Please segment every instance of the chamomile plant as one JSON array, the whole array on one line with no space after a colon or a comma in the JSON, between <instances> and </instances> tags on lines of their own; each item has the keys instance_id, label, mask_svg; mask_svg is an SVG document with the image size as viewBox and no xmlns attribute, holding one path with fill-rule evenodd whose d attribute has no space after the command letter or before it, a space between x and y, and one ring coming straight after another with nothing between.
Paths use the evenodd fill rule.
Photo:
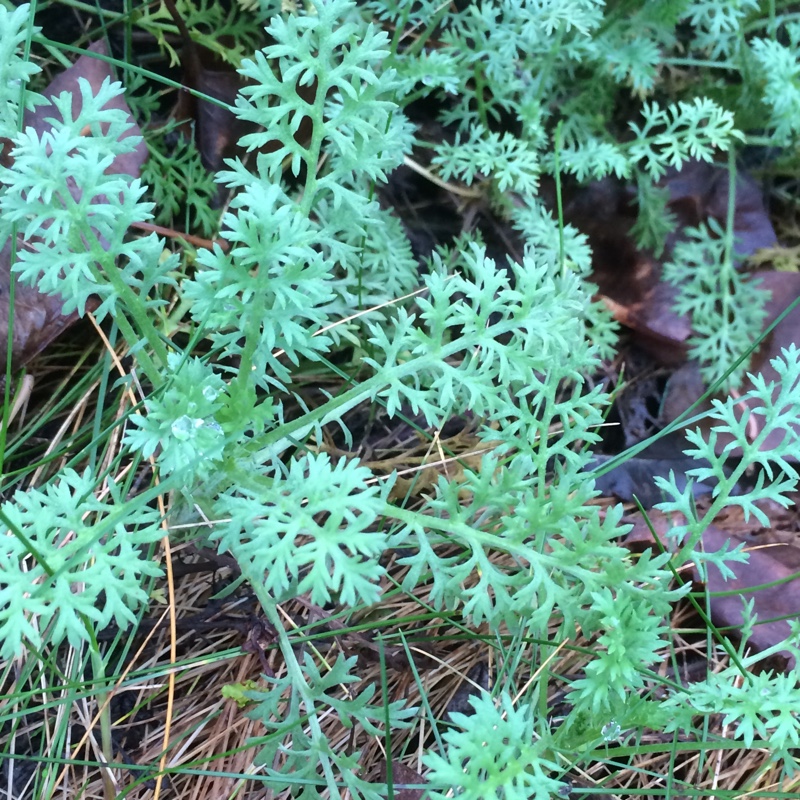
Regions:
<instances>
[{"instance_id":1,"label":"chamomile plant","mask_svg":"<svg viewBox=\"0 0 800 800\"><path fill-rule=\"evenodd\" d=\"M688 520L671 532L678 553L627 550L621 507L600 508L588 464L611 398L589 379L614 343L615 325L593 296L587 240L556 220L537 195L541 178L559 170L580 180L612 175L636 181L649 210L659 203L658 179L694 158L709 160L742 140L732 112L712 98L645 101L624 136L614 136L604 123L623 85L636 97L652 91L662 51L675 45L679 22L697 25L696 47L732 57L745 45L737 35L751 8L740 2L713 42L699 3L633 3L628 17L591 0L468 4L456 11L434 3L316 0L271 18L267 46L240 62L246 82L233 110L259 129L241 140L250 157L231 160L216 179L233 194L217 243L197 251L191 271L179 269L156 235L134 238L127 231L154 214L140 179L105 172L116 154L135 145L124 116L105 107L123 88L108 81L95 96L83 85L83 110L75 118L69 96L58 97L51 131L41 136L21 124L23 111L38 99L26 85L36 70L24 54L31 31L27 7L0 12L0 117L11 156L0 169L0 235L18 242L14 274L83 314L89 297L100 298L95 316L109 319L133 356L141 394L125 415L122 452L137 465L148 462L159 481L138 494L106 474L68 468L0 503L0 522L7 545L0 556L0 652L6 660L90 641L105 626L130 624L149 598L142 586L159 571L154 547L173 519L236 563L274 630L283 670L246 695L265 731L255 759L270 789L305 796L385 797L386 785L368 781L358 747L325 734L330 717L363 736L381 737L418 724L422 711L361 684L353 657L326 661L296 646L280 605L301 596L351 612L379 607L389 585L409 596L425 591L427 609L498 640L533 642L544 661L581 637L592 645L580 674L558 675L564 700L558 716L549 712L551 670L535 670L518 693L513 677L472 697L469 714L455 713L421 759L432 796L543 798L564 794L572 766L624 730L693 730L693 717L723 712L743 742L773 748L788 772L800 732L797 690L780 676L761 675L755 685L781 698L783 713L737 689L734 672L654 691L654 675L669 648L668 615L689 588L674 581L675 570L689 561L725 564L742 553L703 554L698 543L709 516L698 516L689 490L664 481L665 509ZM406 112L415 98L442 97L441 121L454 134L424 169L438 181L485 187L512 218L526 245L519 263L500 261L467 236L447 258L434 253L421 271L403 227L374 192L426 139ZM692 453L709 460L694 476L719 478L712 511L735 504L756 515L761 498L784 503L798 476L790 461L800 394L797 351L776 360L781 388L754 381L752 395L767 432L783 431L784 445L766 456L747 440L733 402L717 404L711 441L694 434ZM390 418L410 413L431 436L458 415L474 418L482 453L455 474L444 473L413 509L392 491L397 478L324 448L326 428L336 426L352 442L348 412L367 404L383 406ZM763 465L762 478L749 494L736 495L713 445L720 433L732 434L748 462ZM297 383L303 369L331 370L346 347L359 358L338 389L309 406ZM191 352L163 334L164 307L174 292L185 302ZM770 83L771 125L788 137L794 130ZM757 42L749 45L761 64L785 53ZM640 227L655 242L667 229L645 219ZM170 497L163 514L152 502L159 494ZM311 126L308 139L296 135L304 120ZM688 302L698 302L703 292L690 287Z\"/></svg>"}]
</instances>

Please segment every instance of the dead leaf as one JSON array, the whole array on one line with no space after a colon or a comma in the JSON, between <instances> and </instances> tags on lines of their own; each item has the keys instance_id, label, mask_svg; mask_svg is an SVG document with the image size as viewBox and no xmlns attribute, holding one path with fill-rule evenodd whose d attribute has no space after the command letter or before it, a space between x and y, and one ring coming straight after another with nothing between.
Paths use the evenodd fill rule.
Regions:
<instances>
[{"instance_id":1,"label":"dead leaf","mask_svg":"<svg viewBox=\"0 0 800 800\"><path fill-rule=\"evenodd\" d=\"M683 450L689 447L681 433L669 437L659 439L635 456L628 458L617 466L594 478L596 488L605 496L613 495L624 502L631 502L636 498L646 510L664 500L663 494L653 481L657 477L667 478L674 472L677 487L683 491L687 480L685 475L688 470L709 464L684 455ZM692 493L695 498L712 491L718 481L714 480L706 483L692 483ZM588 469L598 470L606 463L616 457L597 454L589 462Z\"/></svg>"},{"instance_id":2,"label":"dead leaf","mask_svg":"<svg viewBox=\"0 0 800 800\"><path fill-rule=\"evenodd\" d=\"M731 626L738 628L742 624L743 600L753 599L758 621L747 643L757 651L762 651L786 639L791 631L789 620L775 618L800 616L800 549L793 544L781 542L766 546L752 546L748 547L749 561L745 564L732 564L736 577L726 581L716 567L709 565L707 587L709 592L737 592L733 595L711 596L710 601L712 620L718 627ZM752 540L733 535L713 525L703 533L703 549L709 552L717 552L729 541L731 549L739 543L751 544ZM783 583L749 592L754 587L786 579ZM794 657L787 652L788 668L793 669Z\"/></svg>"},{"instance_id":3,"label":"dead leaf","mask_svg":"<svg viewBox=\"0 0 800 800\"><path fill-rule=\"evenodd\" d=\"M82 106L79 79L87 80L95 95L105 79L116 80L111 64L106 61L87 54L79 57L73 65L55 77L42 94L49 100L67 91L72 93L72 109L74 118L80 113ZM142 139L133 150L117 157L105 172L109 174L124 174L136 177L140 174L141 168L147 158L147 147ZM40 135L53 127L46 119L57 113L51 102L36 107L34 111L27 111L24 118L24 126L34 128ZM141 137L141 129L135 121L123 96L118 95L107 103L103 108L115 108L125 112L128 116L131 127L120 137L124 139L133 136ZM92 44L87 49L87 53L102 56L108 56L107 46L103 40Z\"/></svg>"},{"instance_id":4,"label":"dead leaf","mask_svg":"<svg viewBox=\"0 0 800 800\"><path fill-rule=\"evenodd\" d=\"M725 580L717 567L709 564L706 588L710 594L709 601L712 622L719 628L732 628L734 633L741 628L743 621L744 601L752 599L758 620L747 643L757 653L784 641L791 634L790 619L800 615L800 551L796 534L781 536L771 531L750 535L733 533L711 524L702 536L702 550L711 553L717 552L727 545L729 550L743 543L749 555L748 563L728 564L736 577ZM655 512L648 515L649 525L639 513L624 520L633 523L633 528L625 538L625 545L637 549L654 546L651 524L663 547L675 543L667 537L671 522L662 514ZM788 670L793 668L795 660L791 653L785 652ZM692 566L693 579L699 583L700 576L696 568ZM784 581L774 586L754 589L776 581Z\"/></svg>"},{"instance_id":5,"label":"dead leaf","mask_svg":"<svg viewBox=\"0 0 800 800\"><path fill-rule=\"evenodd\" d=\"M631 233L637 214L633 193L621 183L608 178L578 190L564 203L565 218L588 236L593 252L593 280L615 318L636 333L635 342L662 364L676 366L686 361L686 342L691 333L690 321L672 311L677 289L661 281L662 267L687 227L694 227L712 217L725 225L729 192L729 174L726 168L703 162L689 162L681 170L668 173L660 184L669 191L669 210L677 217L678 227L668 238L663 256L657 260L653 254L637 249ZM762 248L774 246L777 240L764 205L760 188L753 178L740 171L736 179L734 226L737 254L744 257Z\"/></svg>"},{"instance_id":6,"label":"dead leaf","mask_svg":"<svg viewBox=\"0 0 800 800\"><path fill-rule=\"evenodd\" d=\"M394 789L394 799L399 800L420 800L426 790L421 788L403 788L412 785L426 785L427 781L420 773L397 760L392 759L392 782ZM378 782L385 784L388 780L386 760L379 765Z\"/></svg>"},{"instance_id":7,"label":"dead leaf","mask_svg":"<svg viewBox=\"0 0 800 800\"><path fill-rule=\"evenodd\" d=\"M244 86L244 79L233 67L207 48L191 42L184 45L182 56L182 85L227 104L220 105L185 91L181 92L176 105L171 114L174 119L181 121L181 133L187 140L193 136L204 167L210 172L216 172L223 168L225 159L244 154L238 147L240 137L257 130L257 126L236 116L229 107L234 105L238 94Z\"/></svg>"},{"instance_id":8,"label":"dead leaf","mask_svg":"<svg viewBox=\"0 0 800 800\"><path fill-rule=\"evenodd\" d=\"M193 41L189 30L175 3L170 1L165 3L183 41L181 60L183 86L221 102L215 103L188 91L181 92L171 117L182 123L182 133L187 139L193 136L204 167L210 172L216 172L223 168L225 159L245 156L246 150L238 144L243 136L257 132L260 128L254 123L240 118L231 110L240 94L246 94L246 88L253 83L239 73L233 65L223 60L218 53ZM311 118L306 115L294 135L299 143L310 141L312 132ZM313 103L316 92L316 80L307 86L298 81L296 88L298 95L308 103ZM261 153L275 152L283 146L278 139L264 143L257 151ZM216 202L221 205L223 194L221 190ZM225 45L225 37L220 37L220 44ZM279 67L276 62L273 67L276 71Z\"/></svg>"},{"instance_id":9,"label":"dead leaf","mask_svg":"<svg viewBox=\"0 0 800 800\"><path fill-rule=\"evenodd\" d=\"M673 171L666 176L662 183L668 188L670 196L670 210L677 214L681 226L694 226L712 217L724 225L728 214L730 176L727 168L704 162L695 161L686 164L681 171ZM736 176L735 206L733 227L736 240L736 255L746 257L760 249L776 246L777 239L763 200L762 191L757 182L746 172L739 170ZM670 249L681 236L680 226L667 243Z\"/></svg>"},{"instance_id":10,"label":"dead leaf","mask_svg":"<svg viewBox=\"0 0 800 800\"><path fill-rule=\"evenodd\" d=\"M0 353L6 353L10 314L9 310L10 287L13 280L15 300L13 319L12 354L12 367L17 368L30 361L77 319L77 314L62 315L62 298L41 293L34 288L18 283L11 270L11 241L0 252L0 333ZM80 78L87 80L95 93L106 78L115 79L110 64L89 55L82 55L71 67L55 77L42 95L49 100L67 91L72 92L73 115L80 113L82 100L78 82ZM146 145L141 140L133 150L118 157L106 170L110 173L138 176L147 155ZM53 127L47 118L58 115L52 103L45 103L25 113L24 125L35 129L40 136ZM126 111L133 125L122 137L140 136L141 132L123 98L118 96L105 105ZM90 53L105 55L108 51L102 41L88 47ZM17 248L26 247L21 237L17 240ZM79 194L76 188L70 187L74 197ZM94 202L102 202L102 198L96 198Z\"/></svg>"},{"instance_id":11,"label":"dead leaf","mask_svg":"<svg viewBox=\"0 0 800 800\"><path fill-rule=\"evenodd\" d=\"M793 344L800 345L800 308L796 308L782 320L751 358L750 373L762 376L766 383L776 382L775 394L781 390L779 376L770 362L781 355L781 350ZM766 328L800 295L800 274L784 272L759 272L760 288L768 293ZM764 423L764 416L750 413L762 404L758 399L737 402L737 416L747 415L748 423L747 434L750 441L760 434ZM770 434L761 445L761 451L770 451L783 440L785 433L779 430ZM723 432L717 434L716 450L721 453L730 443L733 438ZM753 388L752 381L746 376L739 391L743 396ZM706 429L712 424L705 420L699 427ZM789 460L797 460L800 454L789 454ZM800 423L793 427L800 436ZM741 451L733 450L730 455L735 456Z\"/></svg>"},{"instance_id":12,"label":"dead leaf","mask_svg":"<svg viewBox=\"0 0 800 800\"><path fill-rule=\"evenodd\" d=\"M14 309L13 320L12 365L17 368L27 363L37 355L78 318L76 312L69 315L62 314L63 302L60 297L40 293L37 289L18 282L11 274L11 241L9 240L0 252L0 332L7 332L0 335L1 357L4 361L7 350L7 333L9 329L10 291L11 281L14 280Z\"/></svg>"}]
</instances>

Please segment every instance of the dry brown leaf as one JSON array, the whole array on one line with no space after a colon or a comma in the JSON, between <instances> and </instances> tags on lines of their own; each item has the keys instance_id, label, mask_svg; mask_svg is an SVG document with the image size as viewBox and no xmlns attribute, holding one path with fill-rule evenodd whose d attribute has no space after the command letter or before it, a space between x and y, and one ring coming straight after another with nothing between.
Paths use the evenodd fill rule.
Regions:
<instances>
[{"instance_id":1,"label":"dry brown leaf","mask_svg":"<svg viewBox=\"0 0 800 800\"><path fill-rule=\"evenodd\" d=\"M779 376L770 362L781 355L781 350L793 344L800 345L800 308L796 308L781 321L753 355L749 372L753 374L760 374L767 384L776 382L775 394L780 391ZM800 295L800 274L784 272L766 272L759 274L762 289L768 293L766 328ZM746 415L748 419L747 435L751 441L760 434L764 423L764 416L751 414L752 410L762 405L758 399L740 400L737 406L737 416ZM775 431L764 439L761 451L771 451L785 436L783 431ZM716 449L720 453L732 440L728 434L717 432ZM752 381L746 376L739 391L743 396L753 388ZM711 423L705 421L700 424L701 429L707 429ZM734 450L730 454L734 456L740 451ZM791 453L788 460L794 459ZM800 423L796 427L800 432Z\"/></svg>"},{"instance_id":2,"label":"dry brown leaf","mask_svg":"<svg viewBox=\"0 0 800 800\"><path fill-rule=\"evenodd\" d=\"M800 615L800 549L788 542L778 542L769 545L748 547L749 559L746 564L732 564L735 577L726 581L716 567L709 565L707 587L709 592L736 592L736 594L710 598L712 621L718 626L742 626L743 600L753 599L758 621L747 643L760 652L786 639L790 633L790 622L786 619L775 619L781 617L795 617ZM704 550L717 553L728 541L731 549L739 544L751 545L751 541L741 538L712 525L704 532L702 541ZM751 591L755 587L781 580L785 581L778 585ZM790 669L795 659L787 654Z\"/></svg>"},{"instance_id":3,"label":"dry brown leaf","mask_svg":"<svg viewBox=\"0 0 800 800\"><path fill-rule=\"evenodd\" d=\"M11 272L11 241L0 252L0 353L6 354L8 345L10 286L14 280L14 302L12 352L12 366L17 368L30 361L77 319L77 314L62 315L63 302L60 298L40 293L34 288L19 283ZM111 64L85 54L52 81L43 94L48 100L66 91L72 92L73 114L80 113L82 99L78 82L81 77L87 80L95 93L106 78L114 79ZM148 153L144 142L140 141L134 150L119 157L109 166L107 172L138 176ZM55 115L52 103L46 103L26 113L24 120L25 127L32 127L41 135L53 127L46 119ZM105 106L124 110L129 116L132 125L123 138L142 134L135 123L123 98L118 96ZM88 47L89 52L104 55L108 52L102 41ZM18 237L17 248L26 246L22 239ZM77 190L73 189L73 195L77 196Z\"/></svg>"},{"instance_id":4,"label":"dry brown leaf","mask_svg":"<svg viewBox=\"0 0 800 800\"><path fill-rule=\"evenodd\" d=\"M725 225L729 192L729 174L727 169L702 162L689 162L679 171L671 171L660 184L670 192L669 210L677 217L677 227L667 240L665 252L660 259L637 248L630 232L638 213L631 191L613 179L605 179L579 190L564 203L565 218L588 236L593 252L593 279L615 319L636 332L635 342L663 364L676 366L686 361L686 341L691 333L690 321L672 311L677 289L661 281L662 266L687 227L693 227L712 217ZM745 256L776 243L776 237L765 208L758 183L741 171L737 176L734 223L738 254Z\"/></svg>"},{"instance_id":5,"label":"dry brown leaf","mask_svg":"<svg viewBox=\"0 0 800 800\"><path fill-rule=\"evenodd\" d=\"M736 577L725 580L717 567L709 564L706 588L710 594L709 603L712 621L717 627L739 629L743 622L744 601L752 599L758 620L748 641L749 646L756 651L763 651L785 640L790 635L790 621L781 617L795 618L800 614L800 547L796 545L797 536L780 537L771 532L750 536L734 534L712 524L703 534L701 545L703 550L710 553L719 552L727 543L729 551L740 544L744 544L749 555L748 563L734 563L728 564ZM650 526L638 513L625 521L633 522L633 528L625 539L625 544L636 549L653 546L653 536ZM647 515L663 546L668 546L670 541L666 537L670 525L668 519L657 511ZM787 652L787 668L792 668L795 659ZM693 579L698 582L700 577L696 568L692 566ZM784 581L775 586L754 589L776 581Z\"/></svg>"},{"instance_id":6,"label":"dry brown leaf","mask_svg":"<svg viewBox=\"0 0 800 800\"><path fill-rule=\"evenodd\" d=\"M428 783L420 773L397 760L392 759L392 782L394 787L394 796L396 800L420 800L425 792L425 789L409 788L397 788L402 786L415 785L423 785ZM388 780L387 773L387 766L385 760L380 765L379 782L384 783Z\"/></svg>"}]
</instances>

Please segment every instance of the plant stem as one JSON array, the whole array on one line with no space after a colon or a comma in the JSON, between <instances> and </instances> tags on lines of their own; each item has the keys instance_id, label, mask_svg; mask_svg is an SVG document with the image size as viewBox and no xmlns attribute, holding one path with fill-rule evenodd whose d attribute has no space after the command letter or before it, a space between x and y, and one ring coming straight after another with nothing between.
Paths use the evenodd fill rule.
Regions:
<instances>
[{"instance_id":1,"label":"plant stem","mask_svg":"<svg viewBox=\"0 0 800 800\"><path fill-rule=\"evenodd\" d=\"M292 691L297 692L307 712L305 721L310 731L312 741L321 743L326 740L317 715L315 701L306 681L306 677L300 664L297 659L293 645L286 632L281 618L277 611L277 605L256 575L251 574L243 563L242 571L257 596L267 619L277 632L278 642L287 672L292 677ZM318 752L319 764L322 768L331 797L338 796L339 790L329 756L323 752Z\"/></svg>"},{"instance_id":2,"label":"plant stem","mask_svg":"<svg viewBox=\"0 0 800 800\"><path fill-rule=\"evenodd\" d=\"M104 263L105 273L118 296L123 302L124 307L134 320L140 334L144 336L160 364L160 368L143 348L139 348L136 353L137 358L154 388L160 385L163 379L163 369L167 364L167 348L148 316L144 302L122 278L120 271L111 258ZM137 336L123 312L115 316L121 332L131 347L141 343L141 336Z\"/></svg>"},{"instance_id":3,"label":"plant stem","mask_svg":"<svg viewBox=\"0 0 800 800\"><path fill-rule=\"evenodd\" d=\"M100 710L100 718L101 749L105 763L101 770L106 800L115 800L117 792L110 774L111 764L113 760L113 747L110 704L108 700L108 694L105 689L105 668L94 637L94 632L91 625L87 623L87 631L93 640L90 646L90 654L96 686L95 696L96 702Z\"/></svg>"}]
</instances>

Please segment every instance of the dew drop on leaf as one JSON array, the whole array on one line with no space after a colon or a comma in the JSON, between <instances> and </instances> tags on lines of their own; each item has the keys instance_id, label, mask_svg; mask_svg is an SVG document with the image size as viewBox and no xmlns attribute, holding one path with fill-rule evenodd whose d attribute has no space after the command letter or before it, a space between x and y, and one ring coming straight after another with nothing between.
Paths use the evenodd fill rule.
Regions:
<instances>
[{"instance_id":1,"label":"dew drop on leaf","mask_svg":"<svg viewBox=\"0 0 800 800\"><path fill-rule=\"evenodd\" d=\"M615 720L611 720L602 727L601 734L604 740L607 742L615 741L619 739L621 732L621 727Z\"/></svg>"},{"instance_id":2,"label":"dew drop on leaf","mask_svg":"<svg viewBox=\"0 0 800 800\"><path fill-rule=\"evenodd\" d=\"M195 435L196 429L203 424L202 420L192 418L184 414L183 416L174 421L171 427L172 434L178 441L187 441Z\"/></svg>"}]
</instances>

